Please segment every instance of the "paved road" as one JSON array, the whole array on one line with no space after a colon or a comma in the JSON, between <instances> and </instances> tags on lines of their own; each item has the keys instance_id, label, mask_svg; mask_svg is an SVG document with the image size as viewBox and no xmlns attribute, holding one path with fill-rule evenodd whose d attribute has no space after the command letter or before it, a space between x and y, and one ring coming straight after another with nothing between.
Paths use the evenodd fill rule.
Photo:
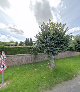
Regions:
<instances>
[{"instance_id":1,"label":"paved road","mask_svg":"<svg viewBox=\"0 0 80 92\"><path fill-rule=\"evenodd\" d=\"M61 84L59 84L51 90L49 91L45 91L48 92L80 92L80 76L76 77L75 79L65 82L64 82Z\"/></svg>"}]
</instances>

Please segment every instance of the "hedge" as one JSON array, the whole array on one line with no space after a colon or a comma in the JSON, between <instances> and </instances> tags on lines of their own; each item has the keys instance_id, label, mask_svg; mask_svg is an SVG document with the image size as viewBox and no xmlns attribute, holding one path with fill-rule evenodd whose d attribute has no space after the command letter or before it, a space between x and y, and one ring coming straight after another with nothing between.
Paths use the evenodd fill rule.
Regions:
<instances>
[{"instance_id":1,"label":"hedge","mask_svg":"<svg viewBox=\"0 0 80 92\"><path fill-rule=\"evenodd\" d=\"M0 46L0 54L3 50L7 55L11 55L22 54L31 54L32 52L33 47L32 46L22 47L10 47L6 46L8 47L2 46Z\"/></svg>"}]
</instances>

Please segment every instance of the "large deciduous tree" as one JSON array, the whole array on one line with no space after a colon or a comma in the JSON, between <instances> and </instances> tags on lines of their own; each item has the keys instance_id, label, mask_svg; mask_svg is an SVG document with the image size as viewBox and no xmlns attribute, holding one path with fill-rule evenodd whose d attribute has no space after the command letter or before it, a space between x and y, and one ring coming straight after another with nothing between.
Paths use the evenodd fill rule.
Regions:
<instances>
[{"instance_id":1,"label":"large deciduous tree","mask_svg":"<svg viewBox=\"0 0 80 92\"><path fill-rule=\"evenodd\" d=\"M59 53L57 52L60 52L67 49L67 48L69 44L69 40L70 36L65 33L68 31L68 27L66 27L66 24L56 23L55 23L50 20L49 19L49 23L46 23L42 22L44 23L40 26L40 30L42 30L36 35L37 41L36 40L36 45L38 49L43 51L49 55L50 57L50 67L53 68L55 67L54 58L55 55Z\"/></svg>"}]
</instances>

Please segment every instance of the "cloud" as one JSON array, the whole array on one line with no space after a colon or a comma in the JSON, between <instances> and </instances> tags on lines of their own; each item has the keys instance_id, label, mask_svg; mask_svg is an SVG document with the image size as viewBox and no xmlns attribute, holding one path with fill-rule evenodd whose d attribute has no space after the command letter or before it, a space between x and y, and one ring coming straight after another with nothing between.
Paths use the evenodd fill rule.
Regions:
<instances>
[{"instance_id":1,"label":"cloud","mask_svg":"<svg viewBox=\"0 0 80 92\"><path fill-rule=\"evenodd\" d=\"M9 8L10 6L9 1L7 0L0 0L0 6L3 8Z\"/></svg>"},{"instance_id":2,"label":"cloud","mask_svg":"<svg viewBox=\"0 0 80 92\"><path fill-rule=\"evenodd\" d=\"M42 24L42 22L46 22L50 19L52 18L52 14L50 9L50 5L48 1L46 0L41 1L43 2L37 1L36 0L35 5L29 4L32 5L32 9L34 12L34 14L38 23L38 24Z\"/></svg>"},{"instance_id":3,"label":"cloud","mask_svg":"<svg viewBox=\"0 0 80 92\"><path fill-rule=\"evenodd\" d=\"M24 32L20 29L16 27L18 26L12 25L7 25L3 23L0 23L0 29L10 30L10 32L14 32L14 33L23 35Z\"/></svg>"},{"instance_id":4,"label":"cloud","mask_svg":"<svg viewBox=\"0 0 80 92\"><path fill-rule=\"evenodd\" d=\"M9 35L1 35L0 33L0 41L4 42L15 41L19 41L21 40L17 39L16 38Z\"/></svg>"},{"instance_id":5,"label":"cloud","mask_svg":"<svg viewBox=\"0 0 80 92\"><path fill-rule=\"evenodd\" d=\"M6 28L6 25L4 23L0 23L0 29Z\"/></svg>"},{"instance_id":6,"label":"cloud","mask_svg":"<svg viewBox=\"0 0 80 92\"><path fill-rule=\"evenodd\" d=\"M61 5L62 4L62 0L48 0L50 4L51 7L58 8L60 4Z\"/></svg>"},{"instance_id":7,"label":"cloud","mask_svg":"<svg viewBox=\"0 0 80 92\"><path fill-rule=\"evenodd\" d=\"M9 41L24 41L25 39L24 35L22 30L15 28L15 26L3 24L4 23L0 23L0 41L6 41L4 42Z\"/></svg>"},{"instance_id":8,"label":"cloud","mask_svg":"<svg viewBox=\"0 0 80 92\"><path fill-rule=\"evenodd\" d=\"M18 34L15 33L10 31L10 30L3 28L5 29L0 29L0 41L12 41L10 40L17 41L24 41L25 39L24 35Z\"/></svg>"},{"instance_id":9,"label":"cloud","mask_svg":"<svg viewBox=\"0 0 80 92\"><path fill-rule=\"evenodd\" d=\"M13 19L6 14L4 10L0 8L0 23L7 24L14 24L14 23Z\"/></svg>"},{"instance_id":10,"label":"cloud","mask_svg":"<svg viewBox=\"0 0 80 92\"><path fill-rule=\"evenodd\" d=\"M8 37L4 36L6 35L1 35L0 37L0 41L4 42L5 41L9 41Z\"/></svg>"},{"instance_id":11,"label":"cloud","mask_svg":"<svg viewBox=\"0 0 80 92\"><path fill-rule=\"evenodd\" d=\"M70 0L63 0L63 4L61 9L59 10L61 10L60 14L62 17L62 23L66 23L69 27L70 28L74 28L72 27L79 26L80 24L80 20L79 22L80 14L79 15L80 7L80 0L72 0L74 1ZM77 6L77 7L76 8L76 6Z\"/></svg>"},{"instance_id":12,"label":"cloud","mask_svg":"<svg viewBox=\"0 0 80 92\"><path fill-rule=\"evenodd\" d=\"M8 29L12 32L13 32L17 34L21 34L21 36L24 32L20 29L17 28L17 26L9 26Z\"/></svg>"},{"instance_id":13,"label":"cloud","mask_svg":"<svg viewBox=\"0 0 80 92\"><path fill-rule=\"evenodd\" d=\"M60 11L60 7L62 7L62 0L33 0L35 1L31 0L30 3L30 7L32 11L33 11L37 21L39 25L43 23L41 22L46 22L50 19L54 21L54 22L59 21L61 21Z\"/></svg>"},{"instance_id":14,"label":"cloud","mask_svg":"<svg viewBox=\"0 0 80 92\"><path fill-rule=\"evenodd\" d=\"M52 7L51 10L53 17L53 21L56 20L54 21L58 22L56 21L61 22L60 10L57 8Z\"/></svg>"},{"instance_id":15,"label":"cloud","mask_svg":"<svg viewBox=\"0 0 80 92\"><path fill-rule=\"evenodd\" d=\"M72 36L80 35L80 27L76 27L69 29L67 33L67 34L74 35Z\"/></svg>"}]
</instances>

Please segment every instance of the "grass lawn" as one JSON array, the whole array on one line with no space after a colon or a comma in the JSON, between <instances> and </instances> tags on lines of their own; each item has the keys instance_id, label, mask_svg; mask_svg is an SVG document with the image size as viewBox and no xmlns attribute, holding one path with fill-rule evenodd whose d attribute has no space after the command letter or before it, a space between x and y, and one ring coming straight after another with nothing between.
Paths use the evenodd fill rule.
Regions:
<instances>
[{"instance_id":1,"label":"grass lawn","mask_svg":"<svg viewBox=\"0 0 80 92\"><path fill-rule=\"evenodd\" d=\"M76 56L78 57L67 58L58 60L56 60L56 66L57 66L55 70L50 70L48 66L49 61L42 62L33 64L24 65L16 67L8 68L5 72L5 82L7 82L8 80L9 84L6 88L0 90L0 92L44 92L41 90L45 90L50 88L56 85L57 84L67 80L72 79L72 78L80 73L80 56ZM0 84L1 82L1 74L0 76Z\"/></svg>"}]
</instances>

